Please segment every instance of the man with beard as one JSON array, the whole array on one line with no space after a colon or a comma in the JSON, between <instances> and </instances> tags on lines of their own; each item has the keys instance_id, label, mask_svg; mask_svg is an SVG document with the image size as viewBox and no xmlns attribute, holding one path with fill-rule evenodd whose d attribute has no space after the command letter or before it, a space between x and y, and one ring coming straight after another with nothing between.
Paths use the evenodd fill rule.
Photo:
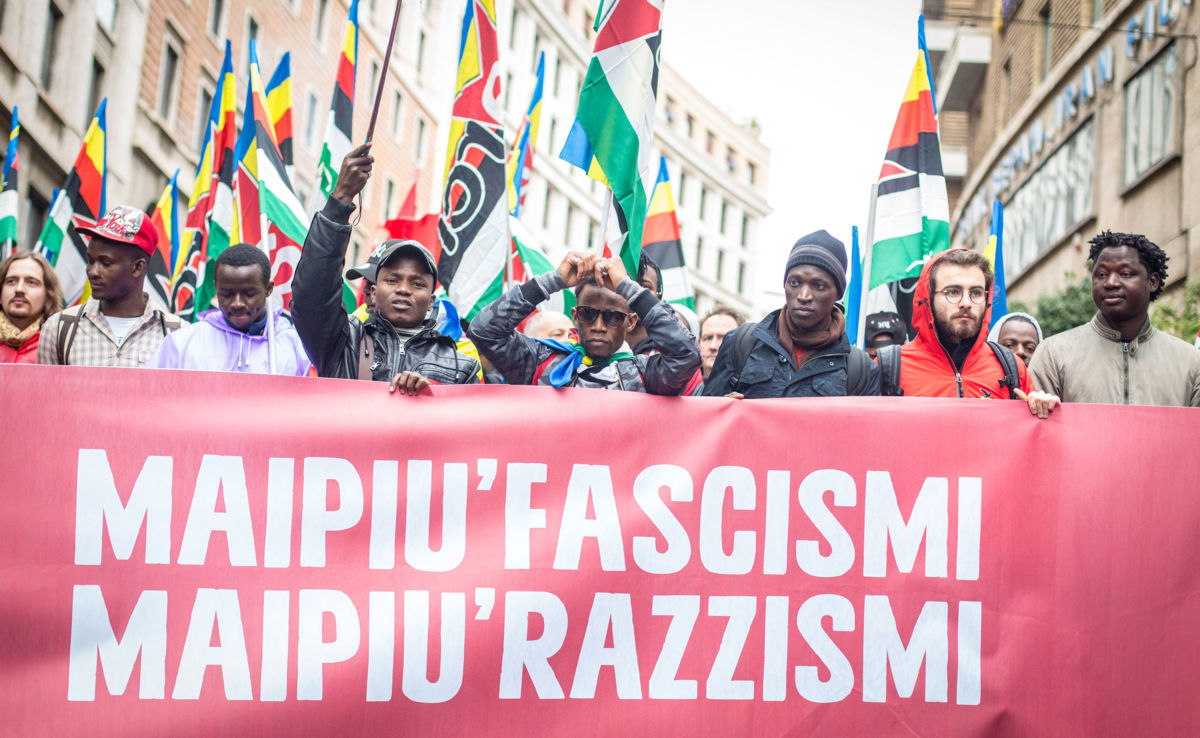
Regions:
<instances>
[{"instance_id":1,"label":"man with beard","mask_svg":"<svg viewBox=\"0 0 1200 738\"><path fill-rule=\"evenodd\" d=\"M0 363L36 364L38 348L43 322L62 309L62 293L54 270L44 257L35 252L16 252L0 262Z\"/></svg>"},{"instance_id":2,"label":"man with beard","mask_svg":"<svg viewBox=\"0 0 1200 738\"><path fill-rule=\"evenodd\" d=\"M1092 295L1099 312L1088 323L1046 339L1037 347L1029 366L1036 385L1060 394L1064 402L1073 402L1200 407L1200 352L1194 346L1152 327L1148 316L1149 304L1164 291L1168 258L1162 249L1142 235L1106 231L1091 240L1089 259L1092 265Z\"/></svg>"},{"instance_id":3,"label":"man with beard","mask_svg":"<svg viewBox=\"0 0 1200 738\"><path fill-rule=\"evenodd\" d=\"M843 243L823 230L801 237L793 247L785 267L784 284L785 306L756 323L746 323L725 335L703 389L704 395L750 398L874 395L879 394L879 370L861 350L851 346L845 334L845 315L836 301L844 294L846 286L846 251Z\"/></svg>"},{"instance_id":4,"label":"man with beard","mask_svg":"<svg viewBox=\"0 0 1200 738\"><path fill-rule=\"evenodd\" d=\"M881 348L877 354L883 376L883 395L902 394L906 396L1017 399L1027 401L1031 413L1042 418L1047 417L1059 401L1056 396L1035 391L1024 366L1007 348L988 342L982 327L988 323L991 309L992 272L990 264L982 254L965 248L954 248L931 257L923 269L914 296L913 322L918 337L898 349L893 346Z\"/></svg>"}]
</instances>

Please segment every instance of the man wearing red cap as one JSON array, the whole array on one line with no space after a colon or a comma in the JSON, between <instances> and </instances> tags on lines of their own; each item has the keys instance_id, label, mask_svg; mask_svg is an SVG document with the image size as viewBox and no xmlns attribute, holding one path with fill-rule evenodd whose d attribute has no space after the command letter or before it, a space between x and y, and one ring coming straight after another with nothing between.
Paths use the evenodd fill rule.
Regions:
<instances>
[{"instance_id":1,"label":"man wearing red cap","mask_svg":"<svg viewBox=\"0 0 1200 738\"><path fill-rule=\"evenodd\" d=\"M69 308L49 318L44 325L38 348L38 363L92 366L141 367L167 335L180 327L180 319L153 306L143 289L150 257L157 247L158 235L149 218L140 210L120 205L101 218L94 227L78 226L76 231L91 238L87 250L87 276L91 289L91 297L85 304Z\"/></svg>"}]
</instances>

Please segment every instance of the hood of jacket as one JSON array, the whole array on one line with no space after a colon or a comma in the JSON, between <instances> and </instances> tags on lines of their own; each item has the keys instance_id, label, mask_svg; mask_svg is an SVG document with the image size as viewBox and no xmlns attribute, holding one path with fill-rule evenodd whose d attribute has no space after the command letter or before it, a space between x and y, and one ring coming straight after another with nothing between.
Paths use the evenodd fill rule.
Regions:
<instances>
[{"instance_id":1,"label":"hood of jacket","mask_svg":"<svg viewBox=\"0 0 1200 738\"><path fill-rule=\"evenodd\" d=\"M950 251L969 251L964 248L955 248L937 254L930 258L922 269L913 297L913 326L918 335L913 341L923 345L925 349L931 352L945 352L946 348L940 342L936 328L932 306L930 275L934 265ZM981 328L970 351L971 355L981 349L988 339L985 327L989 325L992 308L992 296L994 284L989 287L986 307L982 317Z\"/></svg>"}]
</instances>

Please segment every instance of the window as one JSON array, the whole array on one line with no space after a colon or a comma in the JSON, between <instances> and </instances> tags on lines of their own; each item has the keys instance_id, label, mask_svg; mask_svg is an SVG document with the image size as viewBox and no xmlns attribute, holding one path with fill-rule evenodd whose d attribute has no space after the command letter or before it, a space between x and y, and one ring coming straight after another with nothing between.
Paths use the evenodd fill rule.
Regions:
<instances>
[{"instance_id":1,"label":"window","mask_svg":"<svg viewBox=\"0 0 1200 738\"><path fill-rule=\"evenodd\" d=\"M598 235L598 224L596 221L589 219L588 225L587 244L588 251L594 251L596 247L596 242Z\"/></svg>"},{"instance_id":2,"label":"window","mask_svg":"<svg viewBox=\"0 0 1200 738\"><path fill-rule=\"evenodd\" d=\"M305 146L310 149L313 149L315 140L315 129L318 111L319 102L315 93L310 89L307 94L307 103L304 130L304 136Z\"/></svg>"},{"instance_id":3,"label":"window","mask_svg":"<svg viewBox=\"0 0 1200 738\"><path fill-rule=\"evenodd\" d=\"M372 59L370 65L370 83L368 89L369 98L373 102L379 84L380 66L377 61Z\"/></svg>"},{"instance_id":4,"label":"window","mask_svg":"<svg viewBox=\"0 0 1200 738\"><path fill-rule=\"evenodd\" d=\"M325 18L328 7L328 0L316 0L314 14L314 38L318 44L324 45L326 35L326 29Z\"/></svg>"},{"instance_id":5,"label":"window","mask_svg":"<svg viewBox=\"0 0 1200 738\"><path fill-rule=\"evenodd\" d=\"M569 247L572 240L576 211L573 205L568 203L567 207L563 240Z\"/></svg>"},{"instance_id":6,"label":"window","mask_svg":"<svg viewBox=\"0 0 1200 738\"><path fill-rule=\"evenodd\" d=\"M506 109L508 108L509 96L512 86L512 76L511 72L507 72L505 76L505 80L502 91L503 97L502 107Z\"/></svg>"},{"instance_id":7,"label":"window","mask_svg":"<svg viewBox=\"0 0 1200 738\"><path fill-rule=\"evenodd\" d=\"M390 176L386 180L385 191L384 210L384 219L390 218L393 211L393 199L395 192L395 182Z\"/></svg>"},{"instance_id":8,"label":"window","mask_svg":"<svg viewBox=\"0 0 1200 738\"><path fill-rule=\"evenodd\" d=\"M90 122L91 117L98 108L102 98L106 72L105 68L98 59L93 58L87 111L86 109L85 113L87 117L83 124L85 129Z\"/></svg>"},{"instance_id":9,"label":"window","mask_svg":"<svg viewBox=\"0 0 1200 738\"><path fill-rule=\"evenodd\" d=\"M1177 110L1179 99L1176 46L1171 45L1126 83L1125 100L1124 185L1128 186L1144 173L1160 162L1177 152Z\"/></svg>"},{"instance_id":10,"label":"window","mask_svg":"<svg viewBox=\"0 0 1200 738\"><path fill-rule=\"evenodd\" d=\"M738 266L737 281L737 292L741 295L745 293L746 266L745 262L739 262Z\"/></svg>"},{"instance_id":11,"label":"window","mask_svg":"<svg viewBox=\"0 0 1200 738\"><path fill-rule=\"evenodd\" d=\"M750 245L750 219L746 217L743 217L741 229L741 245L744 249L748 249Z\"/></svg>"},{"instance_id":12,"label":"window","mask_svg":"<svg viewBox=\"0 0 1200 738\"><path fill-rule=\"evenodd\" d=\"M259 37L259 24L253 15L248 13L247 16L246 32L247 46L252 40L257 46ZM247 76L250 72L250 63L249 56L247 53ZM261 65L262 55L261 48L258 51ZM265 72L265 70L260 69L260 72Z\"/></svg>"},{"instance_id":13,"label":"window","mask_svg":"<svg viewBox=\"0 0 1200 738\"><path fill-rule=\"evenodd\" d=\"M212 0L209 11L207 27L209 35L218 38L222 35L222 29L225 12L225 0Z\"/></svg>"},{"instance_id":14,"label":"window","mask_svg":"<svg viewBox=\"0 0 1200 738\"><path fill-rule=\"evenodd\" d=\"M687 113L685 121L685 129L686 135L690 140L694 134L695 119L693 115Z\"/></svg>"},{"instance_id":15,"label":"window","mask_svg":"<svg viewBox=\"0 0 1200 738\"><path fill-rule=\"evenodd\" d=\"M557 140L556 134L557 124L557 120L552 116L549 121L549 135L548 144L550 148L557 151L560 148L556 142ZM536 141L531 142L536 150Z\"/></svg>"},{"instance_id":16,"label":"window","mask_svg":"<svg viewBox=\"0 0 1200 738\"><path fill-rule=\"evenodd\" d=\"M196 129L196 144L195 151L202 153L208 126L209 117L214 97L210 84L206 81L200 85L198 106L196 117L197 122Z\"/></svg>"},{"instance_id":17,"label":"window","mask_svg":"<svg viewBox=\"0 0 1200 738\"><path fill-rule=\"evenodd\" d=\"M391 134L393 138L399 138L400 128L403 98L401 92L394 92L392 111Z\"/></svg>"},{"instance_id":18,"label":"window","mask_svg":"<svg viewBox=\"0 0 1200 738\"><path fill-rule=\"evenodd\" d=\"M708 154L712 154L714 153L716 137L714 132L710 130L706 130L705 149Z\"/></svg>"},{"instance_id":19,"label":"window","mask_svg":"<svg viewBox=\"0 0 1200 738\"><path fill-rule=\"evenodd\" d=\"M756 183L757 165L752 162L747 162L747 177L748 183L753 187Z\"/></svg>"},{"instance_id":20,"label":"window","mask_svg":"<svg viewBox=\"0 0 1200 738\"><path fill-rule=\"evenodd\" d=\"M664 114L666 119L669 124L673 124L675 120L675 102L669 95L666 99L664 107Z\"/></svg>"},{"instance_id":21,"label":"window","mask_svg":"<svg viewBox=\"0 0 1200 738\"><path fill-rule=\"evenodd\" d=\"M728 210L728 203L722 199L721 203L719 221L719 230L721 233L725 233L726 229Z\"/></svg>"},{"instance_id":22,"label":"window","mask_svg":"<svg viewBox=\"0 0 1200 738\"><path fill-rule=\"evenodd\" d=\"M704 221L706 207L707 191L703 184L700 186L699 209L699 216L700 220Z\"/></svg>"},{"instance_id":23,"label":"window","mask_svg":"<svg viewBox=\"0 0 1200 738\"><path fill-rule=\"evenodd\" d=\"M159 89L157 109L157 113L164 121L170 120L174 112L182 43L174 33L168 30L164 42L159 78Z\"/></svg>"},{"instance_id":24,"label":"window","mask_svg":"<svg viewBox=\"0 0 1200 738\"><path fill-rule=\"evenodd\" d=\"M541 42L539 34L535 29L532 49L533 55L531 66L536 70L539 56L539 49Z\"/></svg>"},{"instance_id":25,"label":"window","mask_svg":"<svg viewBox=\"0 0 1200 738\"><path fill-rule=\"evenodd\" d=\"M1039 13L1042 30L1042 79L1048 78L1051 67L1051 44L1052 40L1051 7L1048 2Z\"/></svg>"},{"instance_id":26,"label":"window","mask_svg":"<svg viewBox=\"0 0 1200 738\"><path fill-rule=\"evenodd\" d=\"M1092 0L1092 24L1098 24L1103 19L1104 11L1104 0Z\"/></svg>"},{"instance_id":27,"label":"window","mask_svg":"<svg viewBox=\"0 0 1200 738\"><path fill-rule=\"evenodd\" d=\"M717 254L716 279L718 283L723 280L724 267L725 253L725 249L718 249Z\"/></svg>"},{"instance_id":28,"label":"window","mask_svg":"<svg viewBox=\"0 0 1200 738\"><path fill-rule=\"evenodd\" d=\"M1011 58L1004 62L1002 66L1002 86L1003 90L1002 115L1001 123L1005 123L1011 118L1012 91Z\"/></svg>"},{"instance_id":29,"label":"window","mask_svg":"<svg viewBox=\"0 0 1200 738\"><path fill-rule=\"evenodd\" d=\"M559 92L559 81L560 83L562 65L560 59L556 57L554 64L554 77L551 86L555 93L557 96Z\"/></svg>"},{"instance_id":30,"label":"window","mask_svg":"<svg viewBox=\"0 0 1200 738\"><path fill-rule=\"evenodd\" d=\"M426 42L426 35L423 29L418 32L418 38L416 62L416 71L419 76L423 68Z\"/></svg>"},{"instance_id":31,"label":"window","mask_svg":"<svg viewBox=\"0 0 1200 738\"><path fill-rule=\"evenodd\" d=\"M731 173L735 172L736 166L736 151L731 147L727 147L726 156L726 165L727 171Z\"/></svg>"},{"instance_id":32,"label":"window","mask_svg":"<svg viewBox=\"0 0 1200 738\"><path fill-rule=\"evenodd\" d=\"M681 168L678 180L679 185L677 193L676 193L678 206L682 207L684 203L687 189L687 174Z\"/></svg>"},{"instance_id":33,"label":"window","mask_svg":"<svg viewBox=\"0 0 1200 738\"><path fill-rule=\"evenodd\" d=\"M549 227L550 212L554 194L553 191L547 183L543 206L541 226L544 231Z\"/></svg>"},{"instance_id":34,"label":"window","mask_svg":"<svg viewBox=\"0 0 1200 738\"><path fill-rule=\"evenodd\" d=\"M49 91L53 78L53 68L58 55L58 47L63 19L63 13L52 1L49 5L47 23L43 46L43 53L39 78L43 88Z\"/></svg>"},{"instance_id":35,"label":"window","mask_svg":"<svg viewBox=\"0 0 1200 738\"><path fill-rule=\"evenodd\" d=\"M23 244L36 244L46 220L50 204L48 200L32 187L29 187L26 203L26 211L23 221L26 227Z\"/></svg>"},{"instance_id":36,"label":"window","mask_svg":"<svg viewBox=\"0 0 1200 738\"><path fill-rule=\"evenodd\" d=\"M591 12L585 12L583 18L584 19L583 28L585 37L590 37L590 36L594 29L595 19Z\"/></svg>"},{"instance_id":37,"label":"window","mask_svg":"<svg viewBox=\"0 0 1200 738\"><path fill-rule=\"evenodd\" d=\"M700 268L702 264L703 252L703 238L697 235L695 249L695 267Z\"/></svg>"},{"instance_id":38,"label":"window","mask_svg":"<svg viewBox=\"0 0 1200 738\"><path fill-rule=\"evenodd\" d=\"M417 122L417 131L415 139L415 144L414 159L419 162L423 157L424 141L425 137L426 123L423 118L418 117Z\"/></svg>"}]
</instances>

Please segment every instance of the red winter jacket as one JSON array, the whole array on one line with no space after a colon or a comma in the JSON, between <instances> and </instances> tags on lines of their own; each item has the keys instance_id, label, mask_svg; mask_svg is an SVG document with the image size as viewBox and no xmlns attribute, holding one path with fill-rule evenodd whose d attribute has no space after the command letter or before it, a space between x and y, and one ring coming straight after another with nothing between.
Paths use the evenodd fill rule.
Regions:
<instances>
[{"instance_id":1,"label":"red winter jacket","mask_svg":"<svg viewBox=\"0 0 1200 738\"><path fill-rule=\"evenodd\" d=\"M18 347L14 348L0 341L0 363L37 364L37 349L41 330Z\"/></svg>"},{"instance_id":2,"label":"red winter jacket","mask_svg":"<svg viewBox=\"0 0 1200 738\"><path fill-rule=\"evenodd\" d=\"M900 386L905 396L989 398L1011 399L1009 389L1003 384L1004 370L991 348L986 345L992 295L990 294L979 334L964 363L961 375L957 373L948 353L939 342L930 301L930 272L932 267L946 252L931 257L922 270L913 298L913 324L918 337L901 347ZM1026 394L1034 390L1023 363L1018 358L1017 363L1021 388Z\"/></svg>"}]
</instances>

